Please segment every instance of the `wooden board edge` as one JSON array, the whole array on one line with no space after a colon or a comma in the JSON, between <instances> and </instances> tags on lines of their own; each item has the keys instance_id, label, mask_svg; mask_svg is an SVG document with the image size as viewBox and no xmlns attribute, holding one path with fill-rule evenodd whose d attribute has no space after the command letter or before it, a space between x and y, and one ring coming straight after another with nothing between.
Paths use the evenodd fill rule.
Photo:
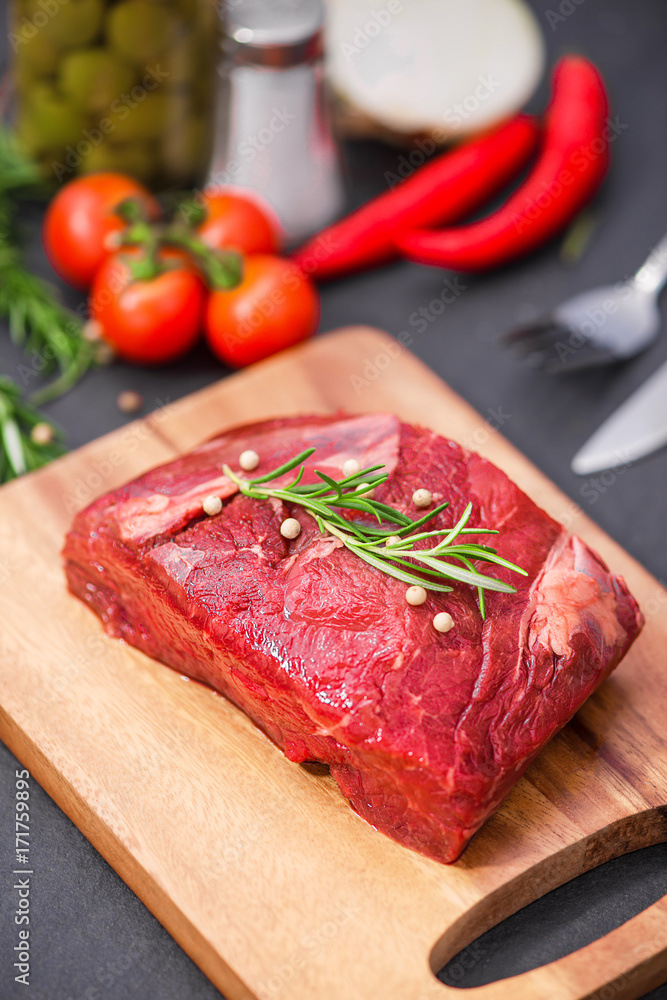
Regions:
<instances>
[{"instance_id":1,"label":"wooden board edge","mask_svg":"<svg viewBox=\"0 0 667 1000\"><path fill-rule=\"evenodd\" d=\"M468 1000L533 1000L544 997L550 1000L636 1000L663 983L667 974L667 895L631 919L588 945L570 953L555 961L520 974L479 987L466 988L465 993ZM445 987L444 997L448 1000L461 999L461 989Z\"/></svg>"},{"instance_id":2,"label":"wooden board edge","mask_svg":"<svg viewBox=\"0 0 667 1000\"><path fill-rule=\"evenodd\" d=\"M567 884L579 876L614 859L647 847L667 842L667 805L650 808L616 821L536 864L502 885L463 913L431 949L430 965L434 975L457 955L488 930L558 887ZM621 976L630 983L639 982L642 988L637 997L652 988L649 978L650 965L667 956L667 925L662 935L644 935L649 944L643 946L641 961L622 965L637 939L642 940L642 921L650 928L655 922L655 914L667 913L667 894L608 933L555 961L486 986L466 989L472 1000L522 1000L544 995L553 1000L603 1000L598 994ZM602 979L584 995L558 986L560 978L568 979L569 965L578 966L608 944L612 963L618 955L620 964L609 980ZM460 988L442 985L446 1000L461 1000ZM662 982L667 974L667 960L656 967L662 971Z\"/></svg>"},{"instance_id":3,"label":"wooden board edge","mask_svg":"<svg viewBox=\"0 0 667 1000\"><path fill-rule=\"evenodd\" d=\"M12 753L29 771L43 789L98 852L227 1000L258 1000L256 994L252 992L154 880L150 874L132 855L106 823L99 817L82 797L0 705L0 738Z\"/></svg>"}]
</instances>

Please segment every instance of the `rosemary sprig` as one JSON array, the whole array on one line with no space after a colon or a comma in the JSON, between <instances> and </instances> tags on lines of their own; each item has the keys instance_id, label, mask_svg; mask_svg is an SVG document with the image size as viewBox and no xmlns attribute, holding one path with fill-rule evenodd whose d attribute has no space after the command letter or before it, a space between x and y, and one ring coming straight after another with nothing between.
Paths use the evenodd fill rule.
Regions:
<instances>
[{"instance_id":1,"label":"rosemary sprig","mask_svg":"<svg viewBox=\"0 0 667 1000\"><path fill-rule=\"evenodd\" d=\"M53 288L23 267L21 252L4 240L0 231L0 314L8 319L10 336L14 343L32 355L32 367L27 366L28 377L41 375L57 369L59 376L33 394L33 401L40 405L61 395L68 390L83 376L95 359L94 345L82 338L83 322L78 316L60 303Z\"/></svg>"},{"instance_id":2,"label":"rosemary sprig","mask_svg":"<svg viewBox=\"0 0 667 1000\"><path fill-rule=\"evenodd\" d=\"M0 376L0 482L5 482L42 466L64 452L59 440L57 431L33 406L23 400L18 386L8 377ZM34 434L35 428L46 430L46 434Z\"/></svg>"},{"instance_id":3,"label":"rosemary sprig","mask_svg":"<svg viewBox=\"0 0 667 1000\"><path fill-rule=\"evenodd\" d=\"M516 593L516 587L480 572L474 563L481 562L501 566L523 575L527 572L500 556L494 548L465 540L462 536L499 534L496 530L468 526L473 506L469 503L458 522L451 528L426 531L419 530L449 506L447 502L435 507L416 521L399 511L376 500L370 495L376 487L387 481L388 475L381 472L384 466L373 466L338 481L315 469L323 484L301 484L305 469L303 464L316 450L311 447L266 475L250 480L243 479L225 465L223 471L246 496L260 500L274 498L300 506L313 516L321 532L331 534L371 566L409 585L417 585L436 592L451 592L450 580L460 582L477 588L481 616L485 617L485 590ZM376 523L369 524L345 518L338 510L359 512L372 516ZM284 487L265 486L298 468L297 477ZM431 548L416 548L414 543L434 538Z\"/></svg>"}]
</instances>

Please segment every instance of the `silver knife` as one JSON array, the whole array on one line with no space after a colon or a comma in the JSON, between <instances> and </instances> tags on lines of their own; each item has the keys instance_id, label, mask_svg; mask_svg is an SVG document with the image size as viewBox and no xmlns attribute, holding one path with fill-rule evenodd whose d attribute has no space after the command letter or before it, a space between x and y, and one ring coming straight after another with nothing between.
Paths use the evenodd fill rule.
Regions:
<instances>
[{"instance_id":1,"label":"silver knife","mask_svg":"<svg viewBox=\"0 0 667 1000\"><path fill-rule=\"evenodd\" d=\"M572 470L579 475L586 475L606 469L628 464L658 449L667 444L667 361L655 372L606 420L576 454L571 463Z\"/></svg>"}]
</instances>

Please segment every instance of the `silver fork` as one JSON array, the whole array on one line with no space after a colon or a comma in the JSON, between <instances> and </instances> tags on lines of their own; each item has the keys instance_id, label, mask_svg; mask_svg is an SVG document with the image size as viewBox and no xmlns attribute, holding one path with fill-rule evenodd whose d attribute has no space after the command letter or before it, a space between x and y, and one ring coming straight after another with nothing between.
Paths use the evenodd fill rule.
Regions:
<instances>
[{"instance_id":1,"label":"silver fork","mask_svg":"<svg viewBox=\"0 0 667 1000\"><path fill-rule=\"evenodd\" d=\"M651 251L646 261L632 278L584 292L566 301L533 323L518 327L502 335L498 341L532 367L543 368L548 374L559 374L626 359L646 349L658 335L661 323L658 300L661 291L667 281L667 235Z\"/></svg>"}]
</instances>

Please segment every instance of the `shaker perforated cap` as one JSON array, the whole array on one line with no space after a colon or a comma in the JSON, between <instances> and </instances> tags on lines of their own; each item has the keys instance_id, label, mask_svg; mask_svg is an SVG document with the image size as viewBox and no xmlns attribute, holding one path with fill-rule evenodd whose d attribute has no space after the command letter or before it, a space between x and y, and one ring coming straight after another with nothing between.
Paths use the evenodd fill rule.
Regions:
<instances>
[{"instance_id":1,"label":"shaker perforated cap","mask_svg":"<svg viewBox=\"0 0 667 1000\"><path fill-rule=\"evenodd\" d=\"M225 30L239 60L271 66L282 66L293 65L320 54L322 42L321 38L325 14L324 0L229 0L224 6Z\"/></svg>"}]
</instances>

